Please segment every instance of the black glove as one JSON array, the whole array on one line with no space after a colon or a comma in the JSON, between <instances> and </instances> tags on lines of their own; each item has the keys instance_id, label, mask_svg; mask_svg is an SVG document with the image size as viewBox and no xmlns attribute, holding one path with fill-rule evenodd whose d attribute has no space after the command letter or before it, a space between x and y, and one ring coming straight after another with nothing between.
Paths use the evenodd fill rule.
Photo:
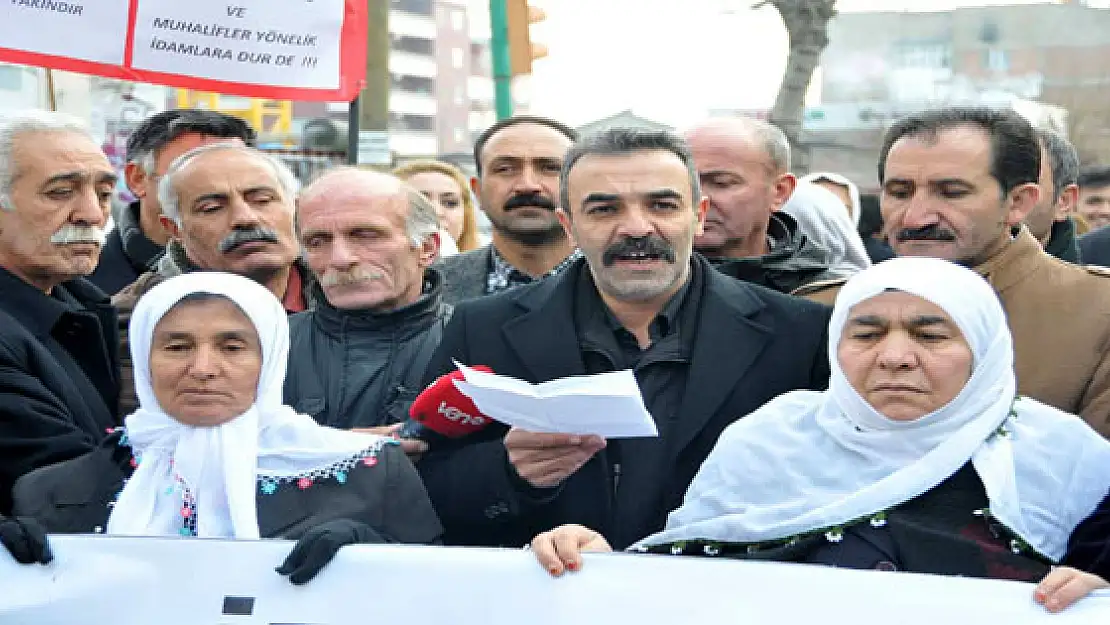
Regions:
<instances>
[{"instance_id":1,"label":"black glove","mask_svg":"<svg viewBox=\"0 0 1110 625\"><path fill-rule=\"evenodd\" d=\"M309 530L298 540L292 551L280 567L275 570L280 574L288 576L291 583L299 585L306 583L315 577L334 557L342 546L354 544L379 544L389 542L373 528L361 522L345 519L339 519L324 523Z\"/></svg>"},{"instance_id":2,"label":"black glove","mask_svg":"<svg viewBox=\"0 0 1110 625\"><path fill-rule=\"evenodd\" d=\"M0 541L18 563L25 564L40 563L45 565L53 561L53 555L48 543L45 528L33 518L27 517L0 517Z\"/></svg>"}]
</instances>

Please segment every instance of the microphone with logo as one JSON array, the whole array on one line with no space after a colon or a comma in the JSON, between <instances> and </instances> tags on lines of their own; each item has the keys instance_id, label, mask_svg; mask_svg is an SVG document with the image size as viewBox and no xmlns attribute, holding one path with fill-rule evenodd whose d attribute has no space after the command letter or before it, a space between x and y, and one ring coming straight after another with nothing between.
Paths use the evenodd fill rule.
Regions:
<instances>
[{"instance_id":1,"label":"microphone with logo","mask_svg":"<svg viewBox=\"0 0 1110 625\"><path fill-rule=\"evenodd\" d=\"M441 376L424 390L415 400L409 411L410 419L405 423L397 434L399 438L423 440L431 445L444 439L457 439L478 431L486 427L492 420L480 412L471 399L462 393L455 385L455 381L465 381L464 372L457 370ZM492 369L481 364L470 368L477 371L492 373Z\"/></svg>"}]
</instances>

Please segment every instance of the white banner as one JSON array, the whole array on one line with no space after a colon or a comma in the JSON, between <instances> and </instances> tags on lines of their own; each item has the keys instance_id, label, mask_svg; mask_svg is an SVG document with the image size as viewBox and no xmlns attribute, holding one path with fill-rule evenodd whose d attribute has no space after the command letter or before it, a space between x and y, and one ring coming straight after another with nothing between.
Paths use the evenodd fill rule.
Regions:
<instances>
[{"instance_id":1,"label":"white banner","mask_svg":"<svg viewBox=\"0 0 1110 625\"><path fill-rule=\"evenodd\" d=\"M388 546L345 547L328 567L308 585L296 588L274 571L292 547L284 541L236 542L214 540L60 536L51 538L57 560L47 567L17 564L4 552L0 556L0 623L26 625L467 625L592 625L737 625L821 624L978 625L989 622L1010 625L1086 625L1110 623L1110 592L1091 596L1060 615L1050 615L1033 603L1030 584L879 572L841 570L815 566L624 554L589 556L584 571L554 580L524 551Z\"/></svg>"}]
</instances>

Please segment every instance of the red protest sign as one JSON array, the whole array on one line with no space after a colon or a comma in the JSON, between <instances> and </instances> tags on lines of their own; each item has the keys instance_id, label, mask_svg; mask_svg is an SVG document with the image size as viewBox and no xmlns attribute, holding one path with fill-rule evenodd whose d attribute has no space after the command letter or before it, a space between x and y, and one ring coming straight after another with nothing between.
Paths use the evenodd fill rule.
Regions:
<instances>
[{"instance_id":1,"label":"red protest sign","mask_svg":"<svg viewBox=\"0 0 1110 625\"><path fill-rule=\"evenodd\" d=\"M367 24L367 0L11 0L0 3L0 61L224 94L285 100L350 101L360 92L365 76Z\"/></svg>"}]
</instances>

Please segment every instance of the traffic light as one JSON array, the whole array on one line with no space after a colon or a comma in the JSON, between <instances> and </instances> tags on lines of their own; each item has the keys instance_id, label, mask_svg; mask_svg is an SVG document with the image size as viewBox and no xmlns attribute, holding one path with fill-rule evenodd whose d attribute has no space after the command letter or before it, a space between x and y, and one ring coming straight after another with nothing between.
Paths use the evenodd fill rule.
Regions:
<instances>
[{"instance_id":1,"label":"traffic light","mask_svg":"<svg viewBox=\"0 0 1110 625\"><path fill-rule=\"evenodd\" d=\"M531 74L533 61L547 56L548 52L547 47L542 44L534 43L531 38L530 29L531 25L543 21L546 17L545 12L539 8L528 4L526 0L505 0L507 35L512 76Z\"/></svg>"}]
</instances>

